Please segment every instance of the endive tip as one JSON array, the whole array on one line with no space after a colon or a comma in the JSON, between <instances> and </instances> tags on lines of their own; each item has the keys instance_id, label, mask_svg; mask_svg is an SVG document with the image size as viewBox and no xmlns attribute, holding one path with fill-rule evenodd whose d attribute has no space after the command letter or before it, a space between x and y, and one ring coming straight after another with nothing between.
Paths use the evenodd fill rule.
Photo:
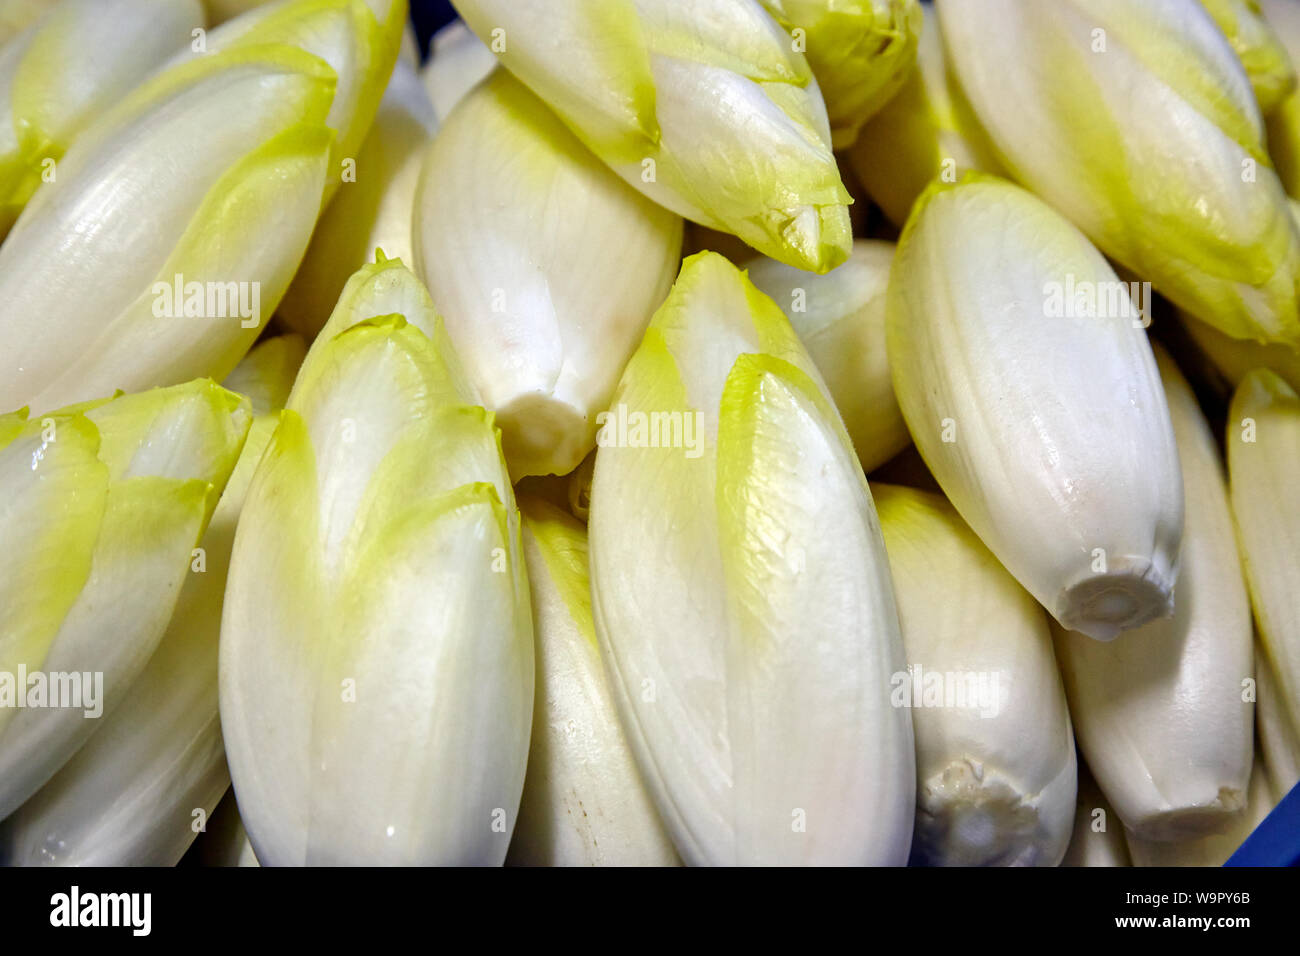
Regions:
<instances>
[{"instance_id":1,"label":"endive tip","mask_svg":"<svg viewBox=\"0 0 1300 956\"><path fill-rule=\"evenodd\" d=\"M390 313L372 316L361 319L334 335L335 340L341 339L354 333L359 333L363 330L375 329L397 331L406 327L410 323L402 313Z\"/></svg>"},{"instance_id":2,"label":"endive tip","mask_svg":"<svg viewBox=\"0 0 1300 956\"><path fill-rule=\"evenodd\" d=\"M912 225L920 219L923 211L934 199L943 194L972 185L1001 185L1016 188L1015 184L1002 177L976 169L967 169L956 181L948 181L938 176L930 182L916 198L899 240L900 245L911 230Z\"/></svg>"},{"instance_id":3,"label":"endive tip","mask_svg":"<svg viewBox=\"0 0 1300 956\"><path fill-rule=\"evenodd\" d=\"M1102 641L1112 641L1123 631L1138 627L1157 618L1172 616L1174 609L1173 587L1175 578L1168 566L1162 567L1145 557L1123 556L1110 561L1106 572L1088 573L1063 589L1052 612L1063 627Z\"/></svg>"},{"instance_id":4,"label":"endive tip","mask_svg":"<svg viewBox=\"0 0 1300 956\"><path fill-rule=\"evenodd\" d=\"M780 241L793 253L793 257L782 257L789 264L817 274L825 274L845 262L852 251L852 229L847 205L804 206L781 227Z\"/></svg>"},{"instance_id":5,"label":"endive tip","mask_svg":"<svg viewBox=\"0 0 1300 956\"><path fill-rule=\"evenodd\" d=\"M1257 368L1246 374L1239 384L1233 404L1244 403L1254 406L1265 405L1280 401L1285 402L1293 402L1300 401L1300 397L1283 378L1271 369Z\"/></svg>"}]
</instances>

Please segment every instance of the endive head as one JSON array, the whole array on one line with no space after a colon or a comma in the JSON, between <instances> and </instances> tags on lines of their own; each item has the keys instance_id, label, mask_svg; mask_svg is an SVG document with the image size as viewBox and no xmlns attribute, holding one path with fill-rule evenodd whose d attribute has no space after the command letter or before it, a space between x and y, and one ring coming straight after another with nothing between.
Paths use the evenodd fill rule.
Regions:
<instances>
[{"instance_id":1,"label":"endive head","mask_svg":"<svg viewBox=\"0 0 1300 956\"><path fill-rule=\"evenodd\" d=\"M590 529L593 609L597 631L637 759L683 860L694 862L903 862L907 854L913 795L910 721L888 702L888 675L901 667L901 648L879 531L860 467L819 375L781 312L723 257L704 252L689 259L624 374L602 429L591 492ZM866 817L847 808L863 804L876 808Z\"/></svg>"},{"instance_id":2,"label":"endive head","mask_svg":"<svg viewBox=\"0 0 1300 956\"><path fill-rule=\"evenodd\" d=\"M847 4L828 0L760 0L790 34L796 49L804 52L822 90L832 131L832 143L836 149L846 148L854 142L862 125L898 92L915 61L922 24L922 8L918 0L853 0Z\"/></svg>"},{"instance_id":3,"label":"endive head","mask_svg":"<svg viewBox=\"0 0 1300 956\"><path fill-rule=\"evenodd\" d=\"M650 199L701 224L733 233L763 253L801 268L824 273L844 260L852 243L847 204L851 201L836 167L824 102L806 58L756 0L708 0L685 7L675 0L619 0L600 4L579 0L463 0L457 7L468 24L508 68L549 105L600 158ZM545 39L558 35L569 38L562 46Z\"/></svg>"},{"instance_id":4,"label":"endive head","mask_svg":"<svg viewBox=\"0 0 1300 956\"><path fill-rule=\"evenodd\" d=\"M912 862L926 865L1056 865L1068 846L1074 807L1076 772L1074 738L1043 608L1017 583L941 495L873 482L871 487L887 549L908 668L890 678L896 704L910 708L917 745L918 811L912 847Z\"/></svg>"},{"instance_id":5,"label":"endive head","mask_svg":"<svg viewBox=\"0 0 1300 956\"><path fill-rule=\"evenodd\" d=\"M221 677L223 728L233 778L250 837L263 863L499 862L504 858L523 782L532 710L532 623L513 498L491 414L477 405L423 287L397 260L370 265L350 279L330 320L311 348L250 490L235 545L223 623Z\"/></svg>"},{"instance_id":6,"label":"endive head","mask_svg":"<svg viewBox=\"0 0 1300 956\"><path fill-rule=\"evenodd\" d=\"M115 707L161 637L196 545L239 454L251 419L247 400L206 381L92 402L32 417L24 410L0 418L0 485L6 505L0 512L0 534L16 544L0 555L0 672L15 676L19 670L99 672L100 714ZM0 818L45 782L98 725L77 709L0 709Z\"/></svg>"},{"instance_id":7,"label":"endive head","mask_svg":"<svg viewBox=\"0 0 1300 956\"><path fill-rule=\"evenodd\" d=\"M8 320L0 328L0 405L28 404L42 410L119 389L135 390L203 375L225 376L247 350L288 285L319 213L332 131L325 125L335 86L335 72L322 60L288 44L266 44L231 50L174 66L144 83L78 140L60 165L59 179L39 191L0 250L0 290Z\"/></svg>"},{"instance_id":8,"label":"endive head","mask_svg":"<svg viewBox=\"0 0 1300 956\"><path fill-rule=\"evenodd\" d=\"M99 725L95 733L41 790L6 821L10 865L176 865L196 836L192 826L199 810L210 815L229 784L217 710L217 651L230 551L245 492L276 422L271 410L283 407L306 346L297 335L266 339L243 359L223 385L249 397L255 418L207 528L195 551L165 632L145 668L120 696L123 701Z\"/></svg>"},{"instance_id":9,"label":"endive head","mask_svg":"<svg viewBox=\"0 0 1300 956\"><path fill-rule=\"evenodd\" d=\"M1257 0L1199 0L1226 37L1243 65L1262 113L1269 114L1296 88L1296 74L1286 49L1262 12Z\"/></svg>"},{"instance_id":10,"label":"endive head","mask_svg":"<svg viewBox=\"0 0 1300 956\"><path fill-rule=\"evenodd\" d=\"M1123 3L1112 0L960 0L938 6L948 60L1010 173L1081 228L1105 254L1147 281L1176 304L1234 337L1299 343L1300 236L1288 210L1284 190L1266 155L1262 118L1244 69L1209 14L1193 0Z\"/></svg>"},{"instance_id":11,"label":"endive head","mask_svg":"<svg viewBox=\"0 0 1300 956\"><path fill-rule=\"evenodd\" d=\"M680 260L682 220L627 186L590 152L535 95L506 71L498 70L463 100L430 146L420 175L414 226L417 264L467 368L502 429L506 457L513 476L570 473L595 445L598 413L607 407L619 376L655 310L666 295Z\"/></svg>"},{"instance_id":12,"label":"endive head","mask_svg":"<svg viewBox=\"0 0 1300 956\"><path fill-rule=\"evenodd\" d=\"M191 31L203 26L203 12L198 0L66 0L0 52L0 237L5 233L35 190L43 183L55 180L58 161L82 130L191 39Z\"/></svg>"},{"instance_id":13,"label":"endive head","mask_svg":"<svg viewBox=\"0 0 1300 956\"><path fill-rule=\"evenodd\" d=\"M955 187L936 182L918 201L902 237L891 274L887 339L896 394L912 435L928 466L964 519L1024 586L1064 625L1102 639L1170 612L1182 523L1182 487L1169 414L1134 293L1079 231L1030 193L994 177L972 174Z\"/></svg>"}]
</instances>

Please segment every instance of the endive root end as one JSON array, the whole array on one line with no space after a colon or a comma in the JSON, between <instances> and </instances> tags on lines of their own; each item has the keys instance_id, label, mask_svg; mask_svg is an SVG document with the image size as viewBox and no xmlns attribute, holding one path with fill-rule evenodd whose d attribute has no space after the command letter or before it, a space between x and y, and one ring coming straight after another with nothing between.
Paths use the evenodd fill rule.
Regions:
<instances>
[{"instance_id":1,"label":"endive root end","mask_svg":"<svg viewBox=\"0 0 1300 956\"><path fill-rule=\"evenodd\" d=\"M570 473L580 464L591 447L582 441L588 435L590 426L585 415L573 405L546 394L533 393L518 396L497 410L496 421L502 432L502 445L512 482L527 476Z\"/></svg>"},{"instance_id":2,"label":"endive root end","mask_svg":"<svg viewBox=\"0 0 1300 956\"><path fill-rule=\"evenodd\" d=\"M1056 603L1054 614L1063 627L1102 641L1114 640L1122 631L1138 627L1156 618L1170 616L1173 612L1173 577L1166 568L1161 567L1142 557L1125 557L1111 562L1107 571L1087 573L1063 589Z\"/></svg>"},{"instance_id":3,"label":"endive root end","mask_svg":"<svg viewBox=\"0 0 1300 956\"><path fill-rule=\"evenodd\" d=\"M952 865L975 866L1006 865L1036 865L1044 855L1038 809L1022 790L997 772L967 758L955 761L924 783L918 795L917 824L911 859L913 865Z\"/></svg>"},{"instance_id":4,"label":"endive root end","mask_svg":"<svg viewBox=\"0 0 1300 956\"><path fill-rule=\"evenodd\" d=\"M1154 813L1132 822L1130 829L1134 836L1146 841L1167 842L1188 840L1225 832L1246 809L1246 792L1242 789L1221 787L1213 800L1203 804L1177 807Z\"/></svg>"}]
</instances>

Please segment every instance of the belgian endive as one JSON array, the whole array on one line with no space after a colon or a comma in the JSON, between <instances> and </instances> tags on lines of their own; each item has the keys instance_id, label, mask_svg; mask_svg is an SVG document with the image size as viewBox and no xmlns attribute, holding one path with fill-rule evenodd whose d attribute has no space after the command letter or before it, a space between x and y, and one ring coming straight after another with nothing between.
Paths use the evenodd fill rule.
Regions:
<instances>
[{"instance_id":1,"label":"belgian endive","mask_svg":"<svg viewBox=\"0 0 1300 956\"><path fill-rule=\"evenodd\" d=\"M596 460L589 524L594 622L628 738L674 844L687 864L904 864L910 847L916 775L910 712L890 705L890 677L905 667L887 560L870 494L850 443L819 374L779 308L720 255L704 253L689 258L622 377Z\"/></svg>"},{"instance_id":2,"label":"belgian endive","mask_svg":"<svg viewBox=\"0 0 1300 956\"><path fill-rule=\"evenodd\" d=\"M59 160L86 125L131 90L169 56L191 41L191 31L203 27L203 11L198 0L62 0L35 26L0 48L0 239L4 236L21 210L41 183L56 181Z\"/></svg>"},{"instance_id":3,"label":"belgian endive","mask_svg":"<svg viewBox=\"0 0 1300 956\"><path fill-rule=\"evenodd\" d=\"M246 387L256 418L191 564L165 633L142 673L121 692L122 704L100 720L93 735L51 780L5 822L0 855L9 865L175 866L198 833L204 831L229 783L218 716L217 655L222 603L231 546L243 496L276 421L271 409L283 406L305 345L294 335L268 340L252 351L225 384L233 388Z\"/></svg>"},{"instance_id":4,"label":"belgian endive","mask_svg":"<svg viewBox=\"0 0 1300 956\"><path fill-rule=\"evenodd\" d=\"M585 0L458 0L457 7L465 21L514 74L542 98L596 155L650 199L700 224L735 234L766 255L807 270L825 272L844 261L850 250L849 195L842 184L831 149L831 131L822 97L807 60L757 0L702 0L685 6L677 0L623 0L595 3Z\"/></svg>"},{"instance_id":5,"label":"belgian endive","mask_svg":"<svg viewBox=\"0 0 1300 956\"><path fill-rule=\"evenodd\" d=\"M837 150L852 145L864 123L896 94L913 66L922 25L922 8L918 0L759 0L791 35L796 48L804 52L822 91L832 131L832 143Z\"/></svg>"},{"instance_id":6,"label":"belgian endive","mask_svg":"<svg viewBox=\"0 0 1300 956\"><path fill-rule=\"evenodd\" d=\"M172 66L154 75L80 136L60 164L57 181L41 187L0 249L0 407L28 404L38 411L122 389L132 391L200 376L225 377L249 348L293 276L321 208L325 185L336 180L344 160L330 154L361 140L392 67L402 24L380 24L361 0L293 0L245 15L207 35L207 54L185 52Z\"/></svg>"},{"instance_id":7,"label":"belgian endive","mask_svg":"<svg viewBox=\"0 0 1300 956\"><path fill-rule=\"evenodd\" d=\"M915 66L896 95L863 127L847 157L862 186L896 226L903 227L917 198L936 177L953 183L970 170L1001 174L1002 168L971 107L946 63L937 17L926 8Z\"/></svg>"},{"instance_id":8,"label":"belgian endive","mask_svg":"<svg viewBox=\"0 0 1300 956\"><path fill-rule=\"evenodd\" d=\"M894 704L911 708L917 755L917 806L911 861L921 865L971 866L990 865L1056 866L1064 855L1073 829L1077 773L1073 734L1044 611L989 552L942 496L904 487L871 484L888 555L908 668L890 677Z\"/></svg>"},{"instance_id":9,"label":"belgian endive","mask_svg":"<svg viewBox=\"0 0 1300 956\"><path fill-rule=\"evenodd\" d=\"M514 501L492 419L461 370L425 289L398 260L368 265L350 279L329 322L313 344L247 494L235 541L223 615L220 654L220 696L223 736L240 810L257 856L264 865L502 863L514 828L528 753L534 680L531 614Z\"/></svg>"},{"instance_id":10,"label":"belgian endive","mask_svg":"<svg viewBox=\"0 0 1300 956\"><path fill-rule=\"evenodd\" d=\"M133 685L162 639L203 532L241 450L251 418L248 401L204 379L187 384L83 404L28 418L26 410L0 417L0 539L7 543L0 551L0 820L7 816L53 776L104 721L129 700Z\"/></svg>"},{"instance_id":11,"label":"belgian endive","mask_svg":"<svg viewBox=\"0 0 1300 956\"><path fill-rule=\"evenodd\" d=\"M603 666L592 618L587 552L587 530L578 520L541 498L519 494L523 524L523 546L530 584L536 647L537 674L532 737L522 801L508 859L511 864L546 866L589 865L640 866L677 865L677 856L642 779L618 719L608 676Z\"/></svg>"},{"instance_id":12,"label":"belgian endive","mask_svg":"<svg viewBox=\"0 0 1300 956\"><path fill-rule=\"evenodd\" d=\"M876 240L855 240L849 260L826 276L807 273L767 258L752 259L745 266L752 283L781 307L825 379L864 469L870 472L909 445L910 437L895 398L885 343L885 321L889 274L895 250L893 243Z\"/></svg>"},{"instance_id":13,"label":"belgian endive","mask_svg":"<svg viewBox=\"0 0 1300 956\"><path fill-rule=\"evenodd\" d=\"M1173 617L1152 622L1103 645L1081 634L1057 631L1057 652L1082 753L1095 778L1127 829L1145 840L1171 841L1223 830L1245 804L1252 761L1254 695L1247 692L1254 674L1249 601L1241 570L1218 448L1191 388L1163 350L1158 359L1181 461L1186 517Z\"/></svg>"},{"instance_id":14,"label":"belgian endive","mask_svg":"<svg viewBox=\"0 0 1300 956\"><path fill-rule=\"evenodd\" d=\"M356 157L355 174L343 181L318 223L300 267L278 308L278 315L288 325L308 337L314 336L328 319L348 277L373 259L376 249L382 249L387 257L412 263L412 230L414 197L425 146L438 126L434 111L416 68L399 58L368 134Z\"/></svg>"},{"instance_id":15,"label":"belgian endive","mask_svg":"<svg viewBox=\"0 0 1300 956\"><path fill-rule=\"evenodd\" d=\"M891 274L888 325L889 356L897 397L917 447L933 475L965 520L1022 585L1062 624L1103 640L1171 612L1184 501L1176 448L1154 358L1129 290L1082 234L1034 196L1002 180L971 174L955 187L936 182L919 201L900 242Z\"/></svg>"},{"instance_id":16,"label":"belgian endive","mask_svg":"<svg viewBox=\"0 0 1300 956\"><path fill-rule=\"evenodd\" d=\"M1261 644L1293 728L1300 735L1300 560L1300 501L1294 490L1296 465L1300 460L1300 396L1274 373L1263 369L1251 372L1242 380L1229 409L1226 442L1230 475L1231 501Z\"/></svg>"},{"instance_id":17,"label":"belgian endive","mask_svg":"<svg viewBox=\"0 0 1300 956\"><path fill-rule=\"evenodd\" d=\"M1011 174L1077 224L1104 253L1144 279L1178 305L1236 338L1300 343L1297 284L1300 274L1300 234L1291 219L1284 190L1266 155L1263 123L1247 75L1232 49L1198 0L1052 0L941 0L938 11L950 64Z\"/></svg>"},{"instance_id":18,"label":"belgian endive","mask_svg":"<svg viewBox=\"0 0 1300 956\"><path fill-rule=\"evenodd\" d=\"M1267 116L1296 89L1296 74L1287 51L1261 11L1257 0L1199 0L1224 34L1244 67L1261 112Z\"/></svg>"},{"instance_id":19,"label":"belgian endive","mask_svg":"<svg viewBox=\"0 0 1300 956\"><path fill-rule=\"evenodd\" d=\"M681 250L682 220L628 187L583 146L532 92L500 68L460 103L432 142L420 173L414 224L417 271L426 282L461 359L502 430L506 459L513 477L571 472L596 444L598 417L607 407L622 370L672 283Z\"/></svg>"}]
</instances>

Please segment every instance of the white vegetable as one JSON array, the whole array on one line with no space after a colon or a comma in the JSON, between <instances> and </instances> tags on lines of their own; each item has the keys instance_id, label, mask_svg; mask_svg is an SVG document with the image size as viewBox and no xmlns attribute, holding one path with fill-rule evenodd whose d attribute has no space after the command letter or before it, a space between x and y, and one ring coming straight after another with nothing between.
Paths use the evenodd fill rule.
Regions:
<instances>
[{"instance_id":1,"label":"white vegetable","mask_svg":"<svg viewBox=\"0 0 1300 956\"><path fill-rule=\"evenodd\" d=\"M1078 739L1086 762L1124 824L1140 838L1169 841L1221 830L1245 803L1251 765L1254 711L1248 691L1253 659L1250 613L1217 446L1193 393L1170 358L1161 350L1158 359L1182 464L1186 519L1174 615L1121 635L1114 643L1100 644L1079 633L1057 632L1057 648Z\"/></svg>"},{"instance_id":2,"label":"white vegetable","mask_svg":"<svg viewBox=\"0 0 1300 956\"><path fill-rule=\"evenodd\" d=\"M1177 454L1154 359L1126 287L1082 234L1031 194L1000 180L972 174L958 186L937 183L919 200L899 245L891 275L888 326L889 356L897 397L917 447L953 505L1001 562L1060 623L1102 640L1171 612L1183 511ZM1092 307L1076 307L1075 290L1092 291Z\"/></svg>"},{"instance_id":3,"label":"white vegetable","mask_svg":"<svg viewBox=\"0 0 1300 956\"><path fill-rule=\"evenodd\" d=\"M903 864L908 857L915 795L915 770L910 712L891 706L889 678L905 666L887 561L866 481L819 375L780 310L720 255L705 253L690 258L625 372L614 399L622 424L597 453L590 508L593 614L627 734L672 840L687 864Z\"/></svg>"},{"instance_id":4,"label":"white vegetable","mask_svg":"<svg viewBox=\"0 0 1300 956\"><path fill-rule=\"evenodd\" d=\"M911 708L917 755L917 809L911 861L927 865L1057 865L1066 850L1074 820L1076 765L1074 742L1045 612L1000 564L941 496L898 486L871 485L889 558L908 668L890 678L894 704Z\"/></svg>"}]
</instances>

